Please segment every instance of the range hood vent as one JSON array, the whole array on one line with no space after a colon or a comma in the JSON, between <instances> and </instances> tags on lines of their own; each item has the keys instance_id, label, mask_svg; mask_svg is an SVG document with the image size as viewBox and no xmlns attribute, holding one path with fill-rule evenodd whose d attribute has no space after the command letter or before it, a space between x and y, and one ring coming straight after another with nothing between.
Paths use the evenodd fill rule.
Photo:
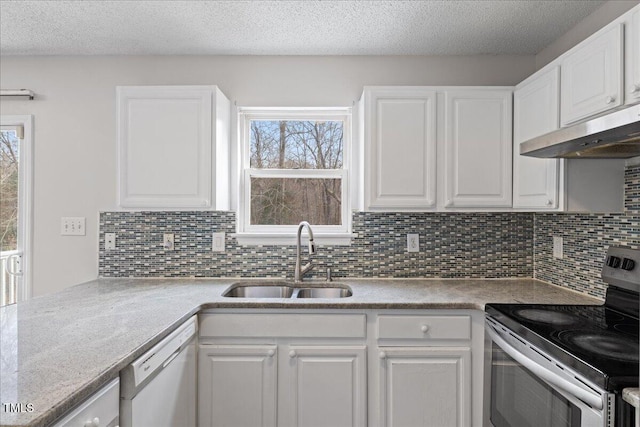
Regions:
<instances>
[{"instance_id":1,"label":"range hood vent","mask_svg":"<svg viewBox=\"0 0 640 427\"><path fill-rule=\"evenodd\" d=\"M594 119L552 132L524 142L520 146L520 154L533 157L546 158L620 158L618 159L640 156L640 105L635 105Z\"/></svg>"}]
</instances>

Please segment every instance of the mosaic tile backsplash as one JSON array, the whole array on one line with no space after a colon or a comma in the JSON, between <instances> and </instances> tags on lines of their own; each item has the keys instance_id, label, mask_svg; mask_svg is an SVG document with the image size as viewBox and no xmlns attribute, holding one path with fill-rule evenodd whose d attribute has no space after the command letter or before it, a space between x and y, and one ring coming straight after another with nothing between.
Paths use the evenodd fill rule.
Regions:
<instances>
[{"instance_id":1,"label":"mosaic tile backsplash","mask_svg":"<svg viewBox=\"0 0 640 427\"><path fill-rule=\"evenodd\" d=\"M538 213L534 214L534 277L601 298L605 295L606 285L600 278L601 265L609 245L623 245L640 249L640 165L625 169L625 212L620 214L584 214ZM563 236L563 259L555 259L552 255L552 236Z\"/></svg>"},{"instance_id":2,"label":"mosaic tile backsplash","mask_svg":"<svg viewBox=\"0 0 640 427\"><path fill-rule=\"evenodd\" d=\"M334 277L498 278L503 277L534 277L598 297L604 298L606 286L600 278L600 267L608 246L614 244L640 248L640 165L625 170L625 212L616 214L520 213L387 213L353 212L353 240L351 246L333 246L319 247L310 277L324 278L327 266L331 268ZM295 246L240 246L232 235L235 231L235 212L105 212L100 214L99 276L104 277L292 277L295 260ZM226 235L226 251L222 253L211 252L211 232L224 231ZM406 233L419 233L421 249L420 253L407 253L406 248ZM564 241L564 259L552 258L552 236L562 236ZM104 236L105 232L117 232L118 250L104 251ZM165 251L161 245L163 233L174 233L176 251Z\"/></svg>"},{"instance_id":3,"label":"mosaic tile backsplash","mask_svg":"<svg viewBox=\"0 0 640 427\"><path fill-rule=\"evenodd\" d=\"M373 213L353 212L353 232L355 236L350 246L320 246L317 253L313 258L315 267L310 276L324 279L327 267L331 268L333 277L391 277L452 278L459 277L476 278L531 277L533 273L533 213ZM235 212L157 212L105 212L100 214L100 238L99 273L101 277L292 277L295 263L295 246L239 246L231 235L235 230ZM226 252L211 252L211 232L226 232ZM409 254L406 249L406 233L419 233L421 252ZM104 234L108 231L117 233L117 250L104 250ZM174 233L176 251L166 251L161 247L163 233Z\"/></svg>"}]
</instances>

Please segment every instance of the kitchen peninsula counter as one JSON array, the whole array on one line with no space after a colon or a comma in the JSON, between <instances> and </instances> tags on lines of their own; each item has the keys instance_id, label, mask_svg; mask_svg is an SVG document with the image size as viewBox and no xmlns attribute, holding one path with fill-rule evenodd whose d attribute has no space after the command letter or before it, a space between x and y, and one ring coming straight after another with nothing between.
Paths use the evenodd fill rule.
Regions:
<instances>
[{"instance_id":1,"label":"kitchen peninsula counter","mask_svg":"<svg viewBox=\"0 0 640 427\"><path fill-rule=\"evenodd\" d=\"M77 405L110 380L116 378L121 370L191 316L205 309L227 308L244 309L464 309L484 310L485 303L602 304L601 300L534 279L340 279L337 283L350 286L354 292L352 297L333 299L251 299L222 297L222 293L232 284L257 279L179 279L175 278L133 279L103 278L68 288L60 292L36 298L0 309L0 357L1 361L0 384L0 426L46 426ZM5 403L22 403L23 412L6 412Z\"/></svg>"}]
</instances>

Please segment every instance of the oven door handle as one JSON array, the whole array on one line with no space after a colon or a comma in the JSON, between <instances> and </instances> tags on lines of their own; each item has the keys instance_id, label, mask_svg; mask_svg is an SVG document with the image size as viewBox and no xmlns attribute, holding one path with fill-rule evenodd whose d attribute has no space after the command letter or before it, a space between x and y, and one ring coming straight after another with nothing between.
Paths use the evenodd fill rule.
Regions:
<instances>
[{"instance_id":1,"label":"oven door handle","mask_svg":"<svg viewBox=\"0 0 640 427\"><path fill-rule=\"evenodd\" d=\"M507 354L534 374L550 384L576 397L585 402L595 409L602 410L604 404L601 396L586 390L558 376L552 372L528 358L501 338L491 326L487 326L486 330L489 334L494 342Z\"/></svg>"}]
</instances>

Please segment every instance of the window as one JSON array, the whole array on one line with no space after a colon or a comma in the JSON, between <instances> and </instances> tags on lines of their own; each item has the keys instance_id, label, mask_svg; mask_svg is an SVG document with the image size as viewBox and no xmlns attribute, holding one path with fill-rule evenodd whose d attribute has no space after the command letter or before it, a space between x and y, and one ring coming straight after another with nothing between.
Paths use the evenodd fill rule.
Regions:
<instances>
[{"instance_id":1,"label":"window","mask_svg":"<svg viewBox=\"0 0 640 427\"><path fill-rule=\"evenodd\" d=\"M240 139L242 148L238 227L240 234L266 237L293 236L300 221L306 220L312 225L315 235L329 237L347 236L350 228L348 171L351 125L351 109L244 109L239 113Z\"/></svg>"}]
</instances>

